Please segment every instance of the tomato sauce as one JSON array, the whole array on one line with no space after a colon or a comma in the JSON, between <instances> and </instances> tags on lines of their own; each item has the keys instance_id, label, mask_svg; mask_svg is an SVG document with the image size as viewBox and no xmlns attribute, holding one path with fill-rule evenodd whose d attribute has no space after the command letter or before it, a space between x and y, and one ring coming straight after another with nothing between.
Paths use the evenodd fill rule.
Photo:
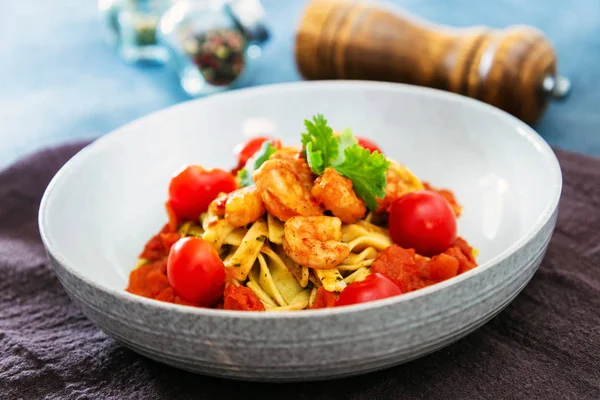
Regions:
<instances>
[{"instance_id":1,"label":"tomato sauce","mask_svg":"<svg viewBox=\"0 0 600 400\"><path fill-rule=\"evenodd\" d=\"M380 273L388 277L401 287L404 292L410 292L452 278L477 266L473 256L473 250L464 239L459 237L452 246L444 252L429 259L419 255L412 249L405 249L395 244L380 252L371 266L371 273Z\"/></svg>"},{"instance_id":2,"label":"tomato sauce","mask_svg":"<svg viewBox=\"0 0 600 400\"><path fill-rule=\"evenodd\" d=\"M457 218L461 215L462 211L462 206L460 206L453 192L449 190L445 189L437 189L432 186L427 182L423 182L423 187L427 190L435 192L439 194L447 200L450 204Z\"/></svg>"},{"instance_id":3,"label":"tomato sauce","mask_svg":"<svg viewBox=\"0 0 600 400\"><path fill-rule=\"evenodd\" d=\"M181 235L171 228L169 224L165 224L161 231L151 238L146 244L142 252L139 256L139 258L149 261L155 261L164 259L168 256L171 246L181 238Z\"/></svg>"},{"instance_id":4,"label":"tomato sauce","mask_svg":"<svg viewBox=\"0 0 600 400\"><path fill-rule=\"evenodd\" d=\"M250 287L230 285L225 289L224 296L224 303L223 308L228 310L251 311L265 311L265 308L263 304Z\"/></svg>"},{"instance_id":5,"label":"tomato sauce","mask_svg":"<svg viewBox=\"0 0 600 400\"><path fill-rule=\"evenodd\" d=\"M195 305L186 301L175 295L169 283L166 273L167 260L164 258L161 260L153 261L134 269L130 274L128 287L125 289L130 293L157 300L173 303L187 305Z\"/></svg>"},{"instance_id":6,"label":"tomato sauce","mask_svg":"<svg viewBox=\"0 0 600 400\"><path fill-rule=\"evenodd\" d=\"M311 308L314 309L334 307L337 299L336 294L332 292L327 291L324 287L319 287L317 291L313 304Z\"/></svg>"}]
</instances>

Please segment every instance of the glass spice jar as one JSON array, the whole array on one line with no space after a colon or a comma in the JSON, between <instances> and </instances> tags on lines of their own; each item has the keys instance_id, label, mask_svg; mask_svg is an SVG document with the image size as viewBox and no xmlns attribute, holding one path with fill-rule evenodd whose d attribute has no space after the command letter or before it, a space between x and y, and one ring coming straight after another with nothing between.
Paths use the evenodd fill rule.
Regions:
<instances>
[{"instance_id":1,"label":"glass spice jar","mask_svg":"<svg viewBox=\"0 0 600 400\"><path fill-rule=\"evenodd\" d=\"M119 53L125 61L133 63L140 62L163 63L167 60L168 52L157 40L157 29L162 14L172 6L176 0L98 0L98 7L102 15L111 40L118 45Z\"/></svg>"},{"instance_id":2,"label":"glass spice jar","mask_svg":"<svg viewBox=\"0 0 600 400\"><path fill-rule=\"evenodd\" d=\"M261 46L268 40L268 32L264 24L264 13L259 0L181 0L162 16L159 31L159 40L169 51L169 65L178 76L182 87L187 94L193 97L201 96L229 89L242 80L248 69L248 62L261 55Z\"/></svg>"}]
</instances>

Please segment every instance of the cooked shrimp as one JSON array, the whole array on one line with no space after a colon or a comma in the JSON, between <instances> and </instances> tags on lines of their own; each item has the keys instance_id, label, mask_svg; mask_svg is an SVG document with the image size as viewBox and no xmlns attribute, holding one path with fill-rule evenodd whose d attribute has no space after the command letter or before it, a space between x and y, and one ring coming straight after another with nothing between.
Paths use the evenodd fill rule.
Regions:
<instances>
[{"instance_id":1,"label":"cooked shrimp","mask_svg":"<svg viewBox=\"0 0 600 400\"><path fill-rule=\"evenodd\" d=\"M289 164L292 169L306 188L310 190L312 188L315 177L310 168L306 160L297 147L285 147L276 151L271 157L271 159L277 159L282 160Z\"/></svg>"},{"instance_id":2,"label":"cooked shrimp","mask_svg":"<svg viewBox=\"0 0 600 400\"><path fill-rule=\"evenodd\" d=\"M394 200L409 192L423 189L424 187L420 180L407 168L389 159L390 163L390 167L386 174L387 184L385 190L386 196L382 199L378 200L379 206L378 211L389 211L391 205Z\"/></svg>"},{"instance_id":3,"label":"cooked shrimp","mask_svg":"<svg viewBox=\"0 0 600 400\"><path fill-rule=\"evenodd\" d=\"M330 211L343 222L349 224L357 221L365 216L366 212L366 207L364 201L358 197L353 189L352 181L342 176L332 168L327 168L322 175L315 180L311 193L325 208Z\"/></svg>"},{"instance_id":4,"label":"cooked shrimp","mask_svg":"<svg viewBox=\"0 0 600 400\"><path fill-rule=\"evenodd\" d=\"M225 206L225 220L231 224L238 227L247 225L259 219L266 211L261 195L258 192L255 186L248 186L234 191L229 194Z\"/></svg>"},{"instance_id":5,"label":"cooked shrimp","mask_svg":"<svg viewBox=\"0 0 600 400\"><path fill-rule=\"evenodd\" d=\"M300 152L301 150L297 147L291 146L287 146L276 150L274 154L270 157L270 159L293 160L297 158L298 154L299 155L301 156Z\"/></svg>"},{"instance_id":6,"label":"cooked shrimp","mask_svg":"<svg viewBox=\"0 0 600 400\"><path fill-rule=\"evenodd\" d=\"M228 194L224 193L220 193L215 200L210 203L208 209L209 214L213 216L223 217L225 214L225 206L228 199Z\"/></svg>"},{"instance_id":7,"label":"cooked shrimp","mask_svg":"<svg viewBox=\"0 0 600 400\"><path fill-rule=\"evenodd\" d=\"M262 198L268 212L283 221L285 221L292 217L300 215L305 216L311 216L322 215L322 210L317 202L311 195L309 189L305 187L290 165L285 161L278 159L272 159L267 161L257 170L253 173L253 177L256 187Z\"/></svg>"},{"instance_id":8,"label":"cooked shrimp","mask_svg":"<svg viewBox=\"0 0 600 400\"><path fill-rule=\"evenodd\" d=\"M320 216L297 216L289 219L284 226L284 250L288 256L298 264L312 268L319 269L328 269L333 268L341 263L350 254L350 248L348 244L340 241L342 233L341 230L342 221L336 217Z\"/></svg>"}]
</instances>

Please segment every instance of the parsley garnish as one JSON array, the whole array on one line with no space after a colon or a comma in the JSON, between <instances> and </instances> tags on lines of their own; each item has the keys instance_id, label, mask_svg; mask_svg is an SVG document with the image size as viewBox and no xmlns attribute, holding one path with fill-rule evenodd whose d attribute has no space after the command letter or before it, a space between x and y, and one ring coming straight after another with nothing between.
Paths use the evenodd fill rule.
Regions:
<instances>
[{"instance_id":1,"label":"parsley garnish","mask_svg":"<svg viewBox=\"0 0 600 400\"><path fill-rule=\"evenodd\" d=\"M265 162L276 152L276 148L273 145L271 141L265 141L262 145L258 152L257 152L253 158L255 158L254 163L254 170L258 169Z\"/></svg>"},{"instance_id":2,"label":"parsley garnish","mask_svg":"<svg viewBox=\"0 0 600 400\"><path fill-rule=\"evenodd\" d=\"M320 175L329 167L333 168L340 174L353 182L353 188L358 196L364 200L367 207L372 210L378 209L377 199L385 196L384 188L386 187L386 174L390 164L385 156L376 151L372 153L367 149L359 146L351 131L347 129L338 136L334 135L332 130L327 124L327 120L319 113L311 121L305 120L305 125L307 132L302 134L302 143L305 150L306 158L310 168L315 174Z\"/></svg>"},{"instance_id":3,"label":"parsley garnish","mask_svg":"<svg viewBox=\"0 0 600 400\"><path fill-rule=\"evenodd\" d=\"M244 187L253 185L254 183L251 175L246 168L242 168L244 169L239 170L237 174L238 177L240 181L240 186Z\"/></svg>"},{"instance_id":4,"label":"parsley garnish","mask_svg":"<svg viewBox=\"0 0 600 400\"><path fill-rule=\"evenodd\" d=\"M324 164L324 160L321 151L313 151L313 142L308 142L306 149L306 157L308 164L312 171L318 175L322 174L325 168Z\"/></svg>"},{"instance_id":5,"label":"parsley garnish","mask_svg":"<svg viewBox=\"0 0 600 400\"><path fill-rule=\"evenodd\" d=\"M307 132L302 134L302 144L306 151L306 157L309 164L314 173L318 175L322 174L325 169L331 165L331 162L337 158L339 153L339 142L337 137L333 134L333 130L327 125L327 121L320 113L313 117L312 122L306 119L304 122Z\"/></svg>"},{"instance_id":6,"label":"parsley garnish","mask_svg":"<svg viewBox=\"0 0 600 400\"><path fill-rule=\"evenodd\" d=\"M243 187L250 186L254 184L252 177L252 173L256 170L276 152L276 149L273 145L271 141L265 141L255 155L248 160L244 168L238 171L238 177L240 180L240 185Z\"/></svg>"},{"instance_id":7,"label":"parsley garnish","mask_svg":"<svg viewBox=\"0 0 600 400\"><path fill-rule=\"evenodd\" d=\"M377 199L385 197L386 177L386 172L389 168L390 163L383 154L376 151L372 153L367 149L355 145L346 148L344 152L345 157L343 161L335 165L334 169L339 173L352 181L354 190L359 197L363 199L370 210L375 210L378 206Z\"/></svg>"},{"instance_id":8,"label":"parsley garnish","mask_svg":"<svg viewBox=\"0 0 600 400\"><path fill-rule=\"evenodd\" d=\"M345 155L345 150L350 147L358 144L357 140L352 133L350 129L346 128L339 136L339 153L337 158L334 163L340 163L344 161Z\"/></svg>"}]
</instances>

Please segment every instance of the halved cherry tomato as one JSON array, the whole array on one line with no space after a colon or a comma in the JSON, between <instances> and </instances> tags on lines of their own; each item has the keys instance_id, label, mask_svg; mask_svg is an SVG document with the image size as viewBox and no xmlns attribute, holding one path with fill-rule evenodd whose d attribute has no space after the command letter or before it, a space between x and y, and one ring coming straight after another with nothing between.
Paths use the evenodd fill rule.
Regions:
<instances>
[{"instance_id":1,"label":"halved cherry tomato","mask_svg":"<svg viewBox=\"0 0 600 400\"><path fill-rule=\"evenodd\" d=\"M197 220L202 212L206 212L210 203L222 192L229 193L236 189L237 185L234 176L230 173L226 171L218 169L206 170L199 166L195 165L190 165L181 170L171 181L169 188L169 204L174 213L181 219Z\"/></svg>"},{"instance_id":2,"label":"halved cherry tomato","mask_svg":"<svg viewBox=\"0 0 600 400\"><path fill-rule=\"evenodd\" d=\"M383 275L378 273L374 273L367 276L364 280L352 283L343 290L337 299L336 306L342 306L355 304L377 300L393 296L399 295L403 293L399 286Z\"/></svg>"},{"instance_id":3,"label":"halved cherry tomato","mask_svg":"<svg viewBox=\"0 0 600 400\"><path fill-rule=\"evenodd\" d=\"M236 146L234 150L234 154L238 160L238 165L236 169L240 169L244 167L246 163L261 147L264 142L268 140L272 141L274 147L279 148L282 146L280 140L270 137L262 136L254 137Z\"/></svg>"},{"instance_id":4,"label":"halved cherry tomato","mask_svg":"<svg viewBox=\"0 0 600 400\"><path fill-rule=\"evenodd\" d=\"M214 249L208 242L196 237L187 237L179 240L171 247L167 263L167 277L175 294L185 300L204 307L212 307L223 297L226 275L225 268L223 263Z\"/></svg>"},{"instance_id":5,"label":"halved cherry tomato","mask_svg":"<svg viewBox=\"0 0 600 400\"><path fill-rule=\"evenodd\" d=\"M456 218L452 208L446 199L439 194L431 191L422 190L408 193L393 201L390 209L388 222L390 235L393 242L405 248L413 248L418 254L429 256L441 253L448 249L457 238L457 229Z\"/></svg>"},{"instance_id":6,"label":"halved cherry tomato","mask_svg":"<svg viewBox=\"0 0 600 400\"><path fill-rule=\"evenodd\" d=\"M358 145L369 150L370 150L371 154L374 151L379 151L377 152L382 153L381 149L372 141L368 139L361 137L357 137Z\"/></svg>"}]
</instances>

